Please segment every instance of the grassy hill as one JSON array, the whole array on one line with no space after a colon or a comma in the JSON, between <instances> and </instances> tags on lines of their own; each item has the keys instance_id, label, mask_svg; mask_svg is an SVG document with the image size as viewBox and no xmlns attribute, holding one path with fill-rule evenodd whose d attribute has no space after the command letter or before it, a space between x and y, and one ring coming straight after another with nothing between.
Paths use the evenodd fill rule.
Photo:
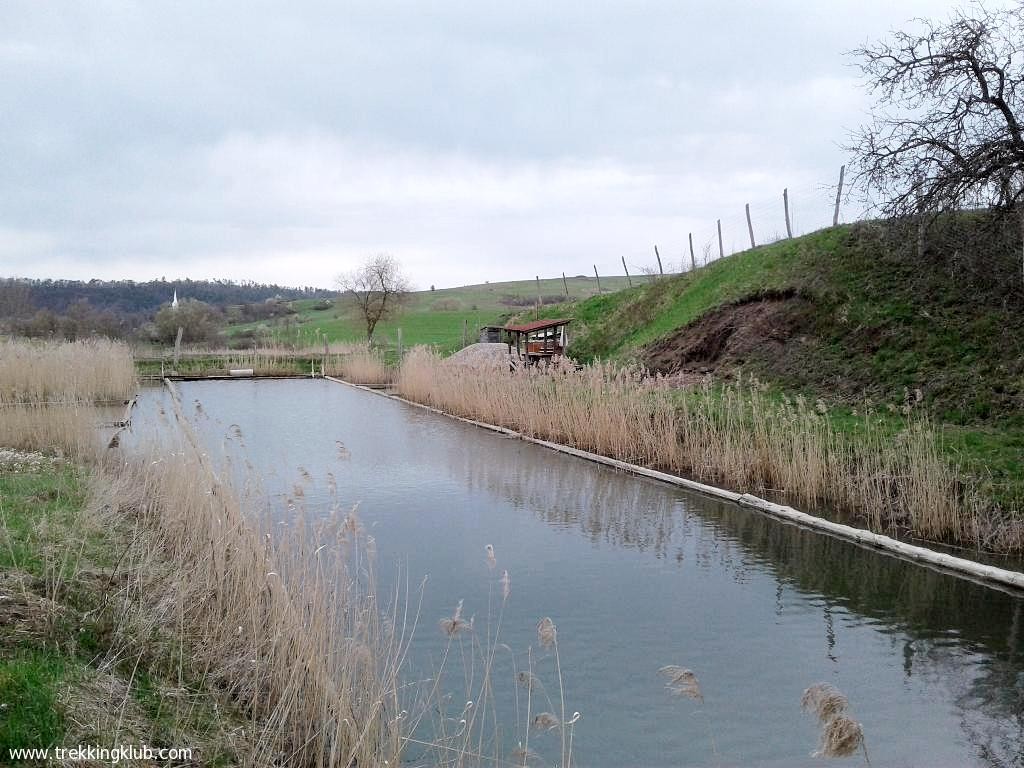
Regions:
<instances>
[{"instance_id":1,"label":"grassy hill","mask_svg":"<svg viewBox=\"0 0 1024 768\"><path fill-rule=\"evenodd\" d=\"M536 279L413 292L400 315L379 324L375 332L374 342L386 346L395 345L400 327L404 345L429 344L445 353L462 347L464 330L470 343L477 340L479 326L499 323L511 314L533 309L537 304L538 288ZM237 341L261 336L276 340L314 342L325 334L329 341L359 341L365 339L365 330L359 316L341 302L327 303L311 299L292 302L297 314L268 321L234 324L227 331ZM567 287L570 300L581 300L598 295L597 282L594 277L574 276L563 281L561 277L540 280L540 294L545 305L565 302ZM609 295L628 286L626 277L601 277L601 295ZM649 278L633 277L634 285Z\"/></svg>"},{"instance_id":2,"label":"grassy hill","mask_svg":"<svg viewBox=\"0 0 1024 768\"><path fill-rule=\"evenodd\" d=\"M834 418L855 421L866 410L899 415L908 411L927 414L942 430L947 450L977 474L990 477L996 494L1017 504L1024 495L1024 304L1019 235L980 216L961 216L938 221L928 229L920 252L917 228L876 222L833 228L736 254L690 273L613 294L546 308L548 314L575 317L570 354L584 361L598 358L640 362L658 372L693 378L710 372L719 377L750 372L782 393L799 393L828 402Z\"/></svg>"}]
</instances>

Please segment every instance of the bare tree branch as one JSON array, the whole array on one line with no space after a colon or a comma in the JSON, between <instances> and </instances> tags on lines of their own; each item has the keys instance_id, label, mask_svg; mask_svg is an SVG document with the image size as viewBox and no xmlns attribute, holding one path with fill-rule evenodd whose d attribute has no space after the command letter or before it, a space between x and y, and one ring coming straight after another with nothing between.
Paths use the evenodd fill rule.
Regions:
<instances>
[{"instance_id":1,"label":"bare tree branch","mask_svg":"<svg viewBox=\"0 0 1024 768\"><path fill-rule=\"evenodd\" d=\"M881 214L894 217L932 213L969 207L988 208L1000 214L1015 210L1024 215L1024 133L1021 128L1024 105L1024 3L1005 10L991 11L980 3L954 13L947 22L915 20L916 31L895 31L888 40L853 50L868 90L875 98L870 122L853 134L848 148L854 156L854 180Z\"/></svg>"},{"instance_id":2,"label":"bare tree branch","mask_svg":"<svg viewBox=\"0 0 1024 768\"><path fill-rule=\"evenodd\" d=\"M400 309L410 290L410 283L402 273L400 265L394 257L388 254L378 254L371 257L359 268L352 272L340 275L335 283L356 309L364 323L368 342L372 339L374 331L378 323L395 315Z\"/></svg>"}]
</instances>

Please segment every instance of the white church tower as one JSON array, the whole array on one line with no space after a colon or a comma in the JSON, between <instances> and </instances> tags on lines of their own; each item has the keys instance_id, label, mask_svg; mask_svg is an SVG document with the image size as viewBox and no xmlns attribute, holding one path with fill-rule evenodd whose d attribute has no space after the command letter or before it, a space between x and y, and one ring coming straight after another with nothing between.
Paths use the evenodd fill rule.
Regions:
<instances>
[{"instance_id":1,"label":"white church tower","mask_svg":"<svg viewBox=\"0 0 1024 768\"><path fill-rule=\"evenodd\" d=\"M171 307L175 309L178 307L179 301L178 303L178 298L175 289L171 305Z\"/></svg>"}]
</instances>

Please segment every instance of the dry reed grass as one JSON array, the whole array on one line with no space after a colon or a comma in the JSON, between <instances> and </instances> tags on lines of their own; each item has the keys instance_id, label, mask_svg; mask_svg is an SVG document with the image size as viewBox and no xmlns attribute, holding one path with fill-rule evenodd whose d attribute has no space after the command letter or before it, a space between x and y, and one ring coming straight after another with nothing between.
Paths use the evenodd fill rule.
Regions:
<instances>
[{"instance_id":1,"label":"dry reed grass","mask_svg":"<svg viewBox=\"0 0 1024 768\"><path fill-rule=\"evenodd\" d=\"M56 452L85 460L95 458L101 447L101 436L96 428L103 422L120 419L123 411L120 407L133 396L137 386L131 353L124 344L103 339L91 339L77 342L59 342L19 340L0 341L0 446L22 450ZM116 404L118 410L104 414L95 404Z\"/></svg>"},{"instance_id":2,"label":"dry reed grass","mask_svg":"<svg viewBox=\"0 0 1024 768\"><path fill-rule=\"evenodd\" d=\"M393 383L395 376L395 369L387 365L382 354L378 351L368 348L364 345L347 353L327 358L325 369L326 374L339 377L351 383L369 386L386 386Z\"/></svg>"},{"instance_id":3,"label":"dry reed grass","mask_svg":"<svg viewBox=\"0 0 1024 768\"><path fill-rule=\"evenodd\" d=\"M639 369L597 364L578 369L565 364L523 367L511 372L447 365L429 349L416 348L407 355L396 383L403 397L458 415L513 429L529 436L555 441L610 457L718 483L740 491L781 494L790 503L814 507L824 505L855 516L877 531L908 531L916 535L1000 551L1024 550L1024 527L982 501L940 451L937 436L926 420L909 421L897 436L880 419L867 417L856 434L841 433L817 406L799 398L776 400L755 381L742 381L716 388L706 385L680 398L661 377L649 377Z\"/></svg>"},{"instance_id":4,"label":"dry reed grass","mask_svg":"<svg viewBox=\"0 0 1024 768\"><path fill-rule=\"evenodd\" d=\"M144 576L127 583L124 604L138 606L130 622L133 638L174 636L186 678L203 678L248 716L246 752L259 764L329 766L398 764L402 748L398 672L406 647L402 633L406 616L387 615L377 601L373 563L358 519L337 510L324 522L310 529L297 520L282 537L259 536L233 490L203 458L181 414L178 419L188 440L171 453L119 463L106 498L96 505L96 514L111 521L130 515L140 533L126 557L126 568Z\"/></svg>"},{"instance_id":5,"label":"dry reed grass","mask_svg":"<svg viewBox=\"0 0 1024 768\"><path fill-rule=\"evenodd\" d=\"M70 404L109 402L125 402L135 392L136 384L132 355L125 344L105 339L93 339L71 342L35 341L11 339L0 341L0 406L15 404Z\"/></svg>"}]
</instances>

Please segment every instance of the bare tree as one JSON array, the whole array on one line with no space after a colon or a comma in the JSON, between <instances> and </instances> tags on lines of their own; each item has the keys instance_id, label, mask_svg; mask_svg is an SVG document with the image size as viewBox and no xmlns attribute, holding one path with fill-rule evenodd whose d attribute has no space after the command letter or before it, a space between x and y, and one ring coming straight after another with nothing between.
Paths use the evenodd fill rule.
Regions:
<instances>
[{"instance_id":1,"label":"bare tree","mask_svg":"<svg viewBox=\"0 0 1024 768\"><path fill-rule=\"evenodd\" d=\"M367 341L371 340L375 329L378 323L394 315L400 308L410 290L410 283L402 273L400 265L394 257L388 254L378 254L371 257L360 267L352 272L341 275L336 279L336 284L357 310L365 325Z\"/></svg>"},{"instance_id":2,"label":"bare tree","mask_svg":"<svg viewBox=\"0 0 1024 768\"><path fill-rule=\"evenodd\" d=\"M916 31L896 31L888 39L853 51L875 102L870 123L854 134L849 149L854 154L855 177L880 212L891 217L930 214L967 207L987 208L1000 216L1016 211L1024 233L1024 2L1008 9L990 10L980 3L954 12L947 22L915 20Z\"/></svg>"}]
</instances>

